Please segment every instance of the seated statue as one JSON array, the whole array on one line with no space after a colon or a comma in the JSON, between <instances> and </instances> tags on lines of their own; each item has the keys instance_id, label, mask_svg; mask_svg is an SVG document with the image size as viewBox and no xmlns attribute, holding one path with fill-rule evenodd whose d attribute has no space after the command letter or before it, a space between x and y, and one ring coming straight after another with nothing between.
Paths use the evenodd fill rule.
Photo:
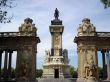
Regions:
<instances>
[{"instance_id":1,"label":"seated statue","mask_svg":"<svg viewBox=\"0 0 110 82\"><path fill-rule=\"evenodd\" d=\"M47 63L49 62L50 52L51 51L47 50L45 52L46 56L45 54L45 58L44 62Z\"/></svg>"}]
</instances>

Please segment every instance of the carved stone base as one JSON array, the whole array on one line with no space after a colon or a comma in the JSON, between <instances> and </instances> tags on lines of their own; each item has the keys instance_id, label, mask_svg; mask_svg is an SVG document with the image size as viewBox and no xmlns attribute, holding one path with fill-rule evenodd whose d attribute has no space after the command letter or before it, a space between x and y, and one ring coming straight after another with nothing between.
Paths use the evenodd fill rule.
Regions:
<instances>
[{"instance_id":1,"label":"carved stone base","mask_svg":"<svg viewBox=\"0 0 110 82\"><path fill-rule=\"evenodd\" d=\"M91 77L87 79L86 82L98 82L98 81L95 77Z\"/></svg>"},{"instance_id":2,"label":"carved stone base","mask_svg":"<svg viewBox=\"0 0 110 82\"><path fill-rule=\"evenodd\" d=\"M84 82L84 78L77 78L76 82Z\"/></svg>"}]
</instances>

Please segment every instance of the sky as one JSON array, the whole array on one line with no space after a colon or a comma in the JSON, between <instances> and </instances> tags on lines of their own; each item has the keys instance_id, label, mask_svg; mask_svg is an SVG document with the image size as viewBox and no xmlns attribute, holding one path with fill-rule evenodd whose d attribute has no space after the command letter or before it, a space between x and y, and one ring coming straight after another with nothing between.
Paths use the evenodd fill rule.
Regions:
<instances>
[{"instance_id":1,"label":"sky","mask_svg":"<svg viewBox=\"0 0 110 82\"><path fill-rule=\"evenodd\" d=\"M63 22L64 28L62 44L63 44L63 49L68 49L68 54L70 61L70 63L69 64L75 67L77 67L77 47L76 43L73 42L74 39L77 34L77 29L83 18L88 18L90 19L92 24L95 26L97 31L102 31L100 32L107 31L105 32L109 31L110 33L110 8L104 9L104 5L99 1L101 0L15 0L14 5L16 7L10 8L12 9L6 8L8 11L8 16L13 16L12 22L8 24L0 24L0 32L17 32L19 27L23 22L25 18L29 17L29 18L33 19L33 23L36 25L37 29L37 33L40 38L41 41L42 42L37 45L38 50L37 57L37 68L42 68L44 60L45 52L45 50L50 50L51 48L51 35L49 31L49 27L51 23L51 19L52 21L54 18L54 12L55 8L58 8L59 12L60 12L59 17ZM16 52L14 52L13 55L12 62L12 66L15 67L16 65ZM99 61L100 67L101 65L101 56L100 52L98 52ZM3 68L3 65L2 66Z\"/></svg>"}]
</instances>

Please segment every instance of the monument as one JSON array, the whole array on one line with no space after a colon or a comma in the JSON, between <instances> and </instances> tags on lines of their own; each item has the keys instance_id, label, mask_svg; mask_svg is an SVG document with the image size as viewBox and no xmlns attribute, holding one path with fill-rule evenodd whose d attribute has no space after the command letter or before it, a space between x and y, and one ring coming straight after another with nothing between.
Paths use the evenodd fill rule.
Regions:
<instances>
[{"instance_id":1,"label":"monument","mask_svg":"<svg viewBox=\"0 0 110 82\"><path fill-rule=\"evenodd\" d=\"M68 50L66 49L63 50L62 47L62 36L64 28L63 24L62 26L62 21L58 18L59 16L59 12L57 8L56 9L54 15L55 19L51 21L51 24L49 28L50 30L52 41L51 42L51 52L48 50L45 51L45 58L43 68L43 77L46 78L69 78L70 76L70 71L69 73L70 69L68 55Z\"/></svg>"},{"instance_id":2,"label":"monument","mask_svg":"<svg viewBox=\"0 0 110 82\"><path fill-rule=\"evenodd\" d=\"M92 25L90 19L86 18L85 17L82 21L82 22L79 26L77 30L77 35L74 40L75 43L77 43L77 47L78 61L78 77L77 81L92 82L96 82L101 80L99 80L98 67L98 60L97 51L101 51L102 55L102 59L103 69L104 70L103 73L104 78L105 78L104 74L106 74L105 69L105 56L106 54L107 64L107 80L110 81L110 32L97 32L96 29L93 24Z\"/></svg>"},{"instance_id":3,"label":"monument","mask_svg":"<svg viewBox=\"0 0 110 82\"><path fill-rule=\"evenodd\" d=\"M38 43L40 43L40 40L37 34L37 27L36 29L35 24L31 23L34 21L32 19L28 18L27 17L24 21L24 22L19 28L19 32L0 32L0 81L6 82L8 81L12 81L12 78L10 77L12 72L11 67L13 66L11 66L13 61L11 61L12 59L13 51L17 51L16 66L16 76L15 81L18 82L36 82L36 58L37 48L36 48ZM3 76L1 73L2 57L4 51L5 53L5 58L3 64L4 62L3 72Z\"/></svg>"}]
</instances>

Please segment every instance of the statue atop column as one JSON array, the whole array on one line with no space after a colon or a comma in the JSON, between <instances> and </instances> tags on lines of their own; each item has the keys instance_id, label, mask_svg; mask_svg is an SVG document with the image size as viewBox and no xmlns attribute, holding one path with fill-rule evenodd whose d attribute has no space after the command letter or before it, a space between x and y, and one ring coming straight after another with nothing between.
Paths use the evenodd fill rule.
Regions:
<instances>
[{"instance_id":1,"label":"statue atop column","mask_svg":"<svg viewBox=\"0 0 110 82\"><path fill-rule=\"evenodd\" d=\"M56 7L54 14L55 19L51 21L51 25L62 25L62 22L59 18L59 12L57 8Z\"/></svg>"},{"instance_id":2,"label":"statue atop column","mask_svg":"<svg viewBox=\"0 0 110 82\"><path fill-rule=\"evenodd\" d=\"M54 15L55 19L58 19L59 15L59 12L57 8L56 7Z\"/></svg>"}]
</instances>

